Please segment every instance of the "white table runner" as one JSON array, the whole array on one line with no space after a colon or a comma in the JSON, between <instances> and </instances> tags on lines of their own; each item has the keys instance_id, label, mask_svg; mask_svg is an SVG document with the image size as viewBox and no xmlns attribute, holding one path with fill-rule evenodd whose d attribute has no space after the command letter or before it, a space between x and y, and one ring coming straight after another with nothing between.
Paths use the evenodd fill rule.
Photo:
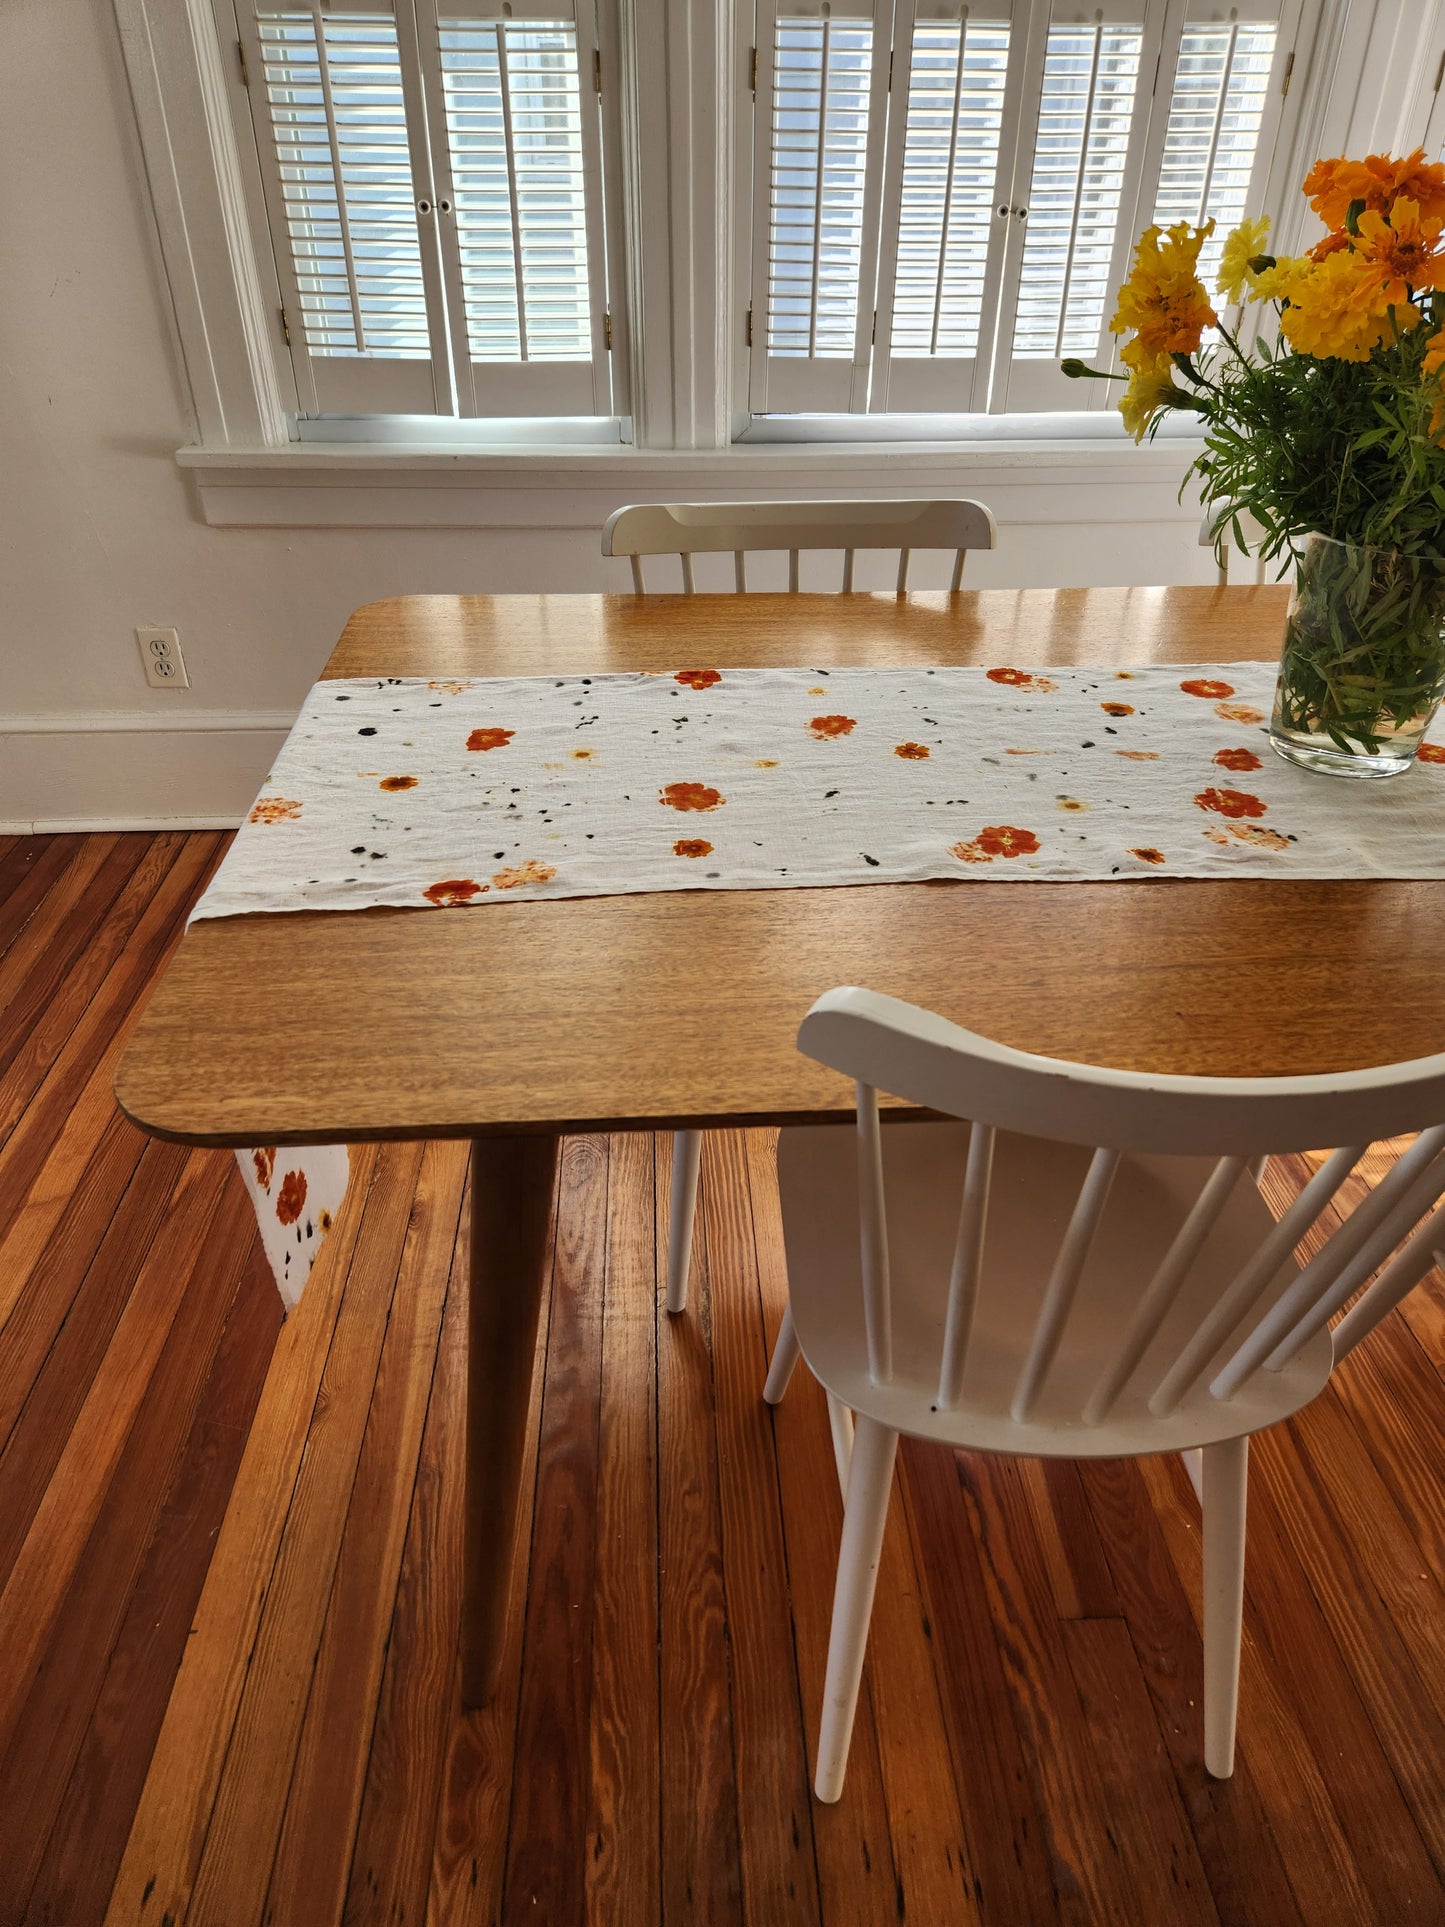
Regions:
<instances>
[{"instance_id":1,"label":"white table runner","mask_svg":"<svg viewBox=\"0 0 1445 1927\"><path fill-rule=\"evenodd\" d=\"M1445 877L1445 726L1408 774L1384 783L1330 781L1275 758L1265 736L1275 669L1254 663L1108 671L1055 668L732 669L491 680L372 679L322 682L313 688L252 812L192 917L396 905L426 908L662 890L826 886L933 879L1068 881L1144 877ZM237 1152L286 1306L297 1300L347 1185L345 1146Z\"/></svg>"},{"instance_id":2,"label":"white table runner","mask_svg":"<svg viewBox=\"0 0 1445 1927\"><path fill-rule=\"evenodd\" d=\"M421 908L690 888L781 888L939 879L1069 881L1152 876L1445 877L1445 765L1445 731L1420 766L1393 781L1353 783L1306 773L1271 754L1265 732L1275 674L1268 664L1208 664L1115 671L947 668L702 670L476 681L346 680L314 686L255 806L194 916L403 905Z\"/></svg>"}]
</instances>

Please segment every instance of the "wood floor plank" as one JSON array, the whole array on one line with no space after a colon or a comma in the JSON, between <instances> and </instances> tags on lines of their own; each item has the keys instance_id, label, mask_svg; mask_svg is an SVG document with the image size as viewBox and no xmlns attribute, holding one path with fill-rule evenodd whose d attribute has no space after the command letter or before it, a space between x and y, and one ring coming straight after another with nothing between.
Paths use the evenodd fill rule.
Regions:
<instances>
[{"instance_id":1,"label":"wood floor plank","mask_svg":"<svg viewBox=\"0 0 1445 1927\"><path fill-rule=\"evenodd\" d=\"M82 839L52 835L38 835L21 839L0 865L0 955L4 954L43 902L51 886L81 852Z\"/></svg>"},{"instance_id":2,"label":"wood floor plank","mask_svg":"<svg viewBox=\"0 0 1445 1927\"><path fill-rule=\"evenodd\" d=\"M252 1242L240 1289L131 1596L93 1714L56 1815L28 1910L37 1927L77 1927L102 1920L183 1654L216 1534L220 1530L282 1319L281 1303L258 1242Z\"/></svg>"},{"instance_id":3,"label":"wood floor plank","mask_svg":"<svg viewBox=\"0 0 1445 1927\"><path fill-rule=\"evenodd\" d=\"M563 1142L557 1182L557 1223L546 1378L543 1399L516 1747L519 1759L547 1759L547 1773L518 1775L513 1784L501 1921L580 1920L585 1912L585 1844L589 1814L590 1722L601 1374L601 1309L608 1215L608 1140L581 1136Z\"/></svg>"},{"instance_id":4,"label":"wood floor plank","mask_svg":"<svg viewBox=\"0 0 1445 1927\"><path fill-rule=\"evenodd\" d=\"M662 1917L666 1927L742 1927L742 1893L717 1470L710 1295L705 1219L695 1240L688 1310L683 1318L658 1314L657 1419L659 1594ZM655 1245L665 1254L671 1170L670 1140L658 1137Z\"/></svg>"},{"instance_id":5,"label":"wood floor plank","mask_svg":"<svg viewBox=\"0 0 1445 1927\"><path fill-rule=\"evenodd\" d=\"M601 1387L589 1746L590 1798L585 1857L585 1916L596 1927L624 1919L641 1927L661 1927L656 1410L657 1327L656 1210L653 1134L614 1135L609 1150L607 1258L601 1344Z\"/></svg>"},{"instance_id":6,"label":"wood floor plank","mask_svg":"<svg viewBox=\"0 0 1445 1927\"><path fill-rule=\"evenodd\" d=\"M186 1919L198 1926L249 1927L261 1914L281 1828L313 1671L332 1589L367 1420L392 1309L423 1146L404 1143L382 1147L295 1481L201 1854L186 1905Z\"/></svg>"},{"instance_id":7,"label":"wood floor plank","mask_svg":"<svg viewBox=\"0 0 1445 1927\"><path fill-rule=\"evenodd\" d=\"M344 1533L313 1673L263 1918L278 1927L297 1921L333 1922L342 1914L400 1563L409 1515L467 1169L466 1143L426 1144L409 1213L409 1225L354 1482L346 1506Z\"/></svg>"},{"instance_id":8,"label":"wood floor plank","mask_svg":"<svg viewBox=\"0 0 1445 1927\"><path fill-rule=\"evenodd\" d=\"M195 1618L193 1633L165 1717L107 1911L106 1921L157 1927L166 1915L183 1921L206 1835L312 1415L380 1155L374 1147L353 1147L350 1191L299 1303L282 1330Z\"/></svg>"},{"instance_id":9,"label":"wood floor plank","mask_svg":"<svg viewBox=\"0 0 1445 1927\"><path fill-rule=\"evenodd\" d=\"M141 1564L210 1372L213 1357L255 1239L254 1215L239 1184L228 1188L178 1305L81 1555L47 1632L47 1642L15 1724L20 1741L0 1768L0 1860L9 1893L23 1905L38 1872L50 1826L84 1738Z\"/></svg>"}]
</instances>

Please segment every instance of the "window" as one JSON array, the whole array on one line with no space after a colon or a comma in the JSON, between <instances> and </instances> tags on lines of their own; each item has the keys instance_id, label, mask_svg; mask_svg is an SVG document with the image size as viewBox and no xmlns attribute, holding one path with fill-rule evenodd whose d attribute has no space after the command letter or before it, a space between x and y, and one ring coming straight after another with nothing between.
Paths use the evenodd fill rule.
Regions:
<instances>
[{"instance_id":1,"label":"window","mask_svg":"<svg viewBox=\"0 0 1445 1927\"><path fill-rule=\"evenodd\" d=\"M1277 149L1300 0L1244 0L1225 9L1190 0L1114 0L1087 7L1051 0L987 0L966 7L929 0L759 0L754 153L754 244L748 401L753 412L1035 412L1107 405L1103 386L1070 384L1057 367L1066 354L1108 366L1115 346L1107 327L1139 226L1214 217L1220 230L1200 261L1211 278L1226 228L1263 205Z\"/></svg>"},{"instance_id":2,"label":"window","mask_svg":"<svg viewBox=\"0 0 1445 1927\"><path fill-rule=\"evenodd\" d=\"M612 367L606 241L612 168L605 164L594 13L583 0L353 0L334 6L241 0L240 37L269 238L282 296L285 332L301 415L608 416L621 412L625 401Z\"/></svg>"}]
</instances>

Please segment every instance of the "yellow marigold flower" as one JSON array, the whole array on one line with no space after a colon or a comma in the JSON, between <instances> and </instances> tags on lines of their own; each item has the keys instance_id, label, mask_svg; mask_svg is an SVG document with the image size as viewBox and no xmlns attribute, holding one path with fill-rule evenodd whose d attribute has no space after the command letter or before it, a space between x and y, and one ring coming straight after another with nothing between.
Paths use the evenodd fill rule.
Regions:
<instances>
[{"instance_id":1,"label":"yellow marigold flower","mask_svg":"<svg viewBox=\"0 0 1445 1927\"><path fill-rule=\"evenodd\" d=\"M1445 366L1445 327L1441 327L1427 342L1425 358L1422 364L1422 377L1427 380L1440 375Z\"/></svg>"},{"instance_id":2,"label":"yellow marigold flower","mask_svg":"<svg viewBox=\"0 0 1445 1927\"><path fill-rule=\"evenodd\" d=\"M1263 270L1253 278L1249 296L1250 301L1279 301L1291 298L1296 279L1302 269L1308 269L1310 262L1308 256L1303 262L1289 257L1279 257L1272 267Z\"/></svg>"},{"instance_id":3,"label":"yellow marigold flower","mask_svg":"<svg viewBox=\"0 0 1445 1927\"><path fill-rule=\"evenodd\" d=\"M1172 398L1183 394L1172 381L1172 366L1167 359L1134 372L1118 404L1126 429L1137 442L1141 442L1150 423L1161 410L1173 405Z\"/></svg>"},{"instance_id":4,"label":"yellow marigold flower","mask_svg":"<svg viewBox=\"0 0 1445 1927\"><path fill-rule=\"evenodd\" d=\"M1199 250L1214 228L1213 220L1196 229L1186 222L1172 225L1161 242L1161 231L1156 225L1144 231L1137 245L1131 275L1120 290L1118 309L1110 325L1113 333L1137 332L1142 353L1155 356L1196 351L1205 329L1219 320L1196 273Z\"/></svg>"},{"instance_id":5,"label":"yellow marigold flower","mask_svg":"<svg viewBox=\"0 0 1445 1927\"><path fill-rule=\"evenodd\" d=\"M1265 252L1265 243L1270 227L1270 217L1257 220L1246 220L1233 230L1224 243L1215 289L1232 304L1241 302L1245 297L1246 289L1252 291L1257 276L1249 263Z\"/></svg>"},{"instance_id":6,"label":"yellow marigold flower","mask_svg":"<svg viewBox=\"0 0 1445 1927\"><path fill-rule=\"evenodd\" d=\"M1439 219L1422 220L1420 207L1403 196L1395 202L1389 223L1378 213L1367 211L1358 216L1358 253L1363 267L1353 302L1374 312L1408 302L1412 290L1445 286L1445 256L1436 250L1442 226Z\"/></svg>"},{"instance_id":7,"label":"yellow marigold flower","mask_svg":"<svg viewBox=\"0 0 1445 1927\"><path fill-rule=\"evenodd\" d=\"M1286 288L1290 305L1283 310L1280 329L1295 350L1318 357L1364 362L1381 342L1391 338L1394 327L1403 331L1417 327L1423 317L1420 310L1408 302L1381 311L1356 302L1365 261L1353 251L1341 251L1319 262L1297 261Z\"/></svg>"},{"instance_id":8,"label":"yellow marigold flower","mask_svg":"<svg viewBox=\"0 0 1445 1927\"><path fill-rule=\"evenodd\" d=\"M1445 216L1445 166L1427 161L1423 147L1404 157L1374 154L1357 163L1343 158L1317 161L1303 183L1303 191L1328 228L1342 228L1350 205L1361 200L1368 211L1389 214L1398 198L1412 199L1425 217Z\"/></svg>"}]
</instances>

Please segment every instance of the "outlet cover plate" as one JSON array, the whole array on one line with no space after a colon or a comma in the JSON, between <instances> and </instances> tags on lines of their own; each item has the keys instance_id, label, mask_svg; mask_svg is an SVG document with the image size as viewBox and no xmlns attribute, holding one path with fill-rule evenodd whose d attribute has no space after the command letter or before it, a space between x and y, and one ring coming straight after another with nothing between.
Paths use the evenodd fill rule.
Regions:
<instances>
[{"instance_id":1,"label":"outlet cover plate","mask_svg":"<svg viewBox=\"0 0 1445 1927\"><path fill-rule=\"evenodd\" d=\"M161 627L138 627L135 632L142 657L147 683L152 687L164 689L189 688L189 681L175 628Z\"/></svg>"}]
</instances>

